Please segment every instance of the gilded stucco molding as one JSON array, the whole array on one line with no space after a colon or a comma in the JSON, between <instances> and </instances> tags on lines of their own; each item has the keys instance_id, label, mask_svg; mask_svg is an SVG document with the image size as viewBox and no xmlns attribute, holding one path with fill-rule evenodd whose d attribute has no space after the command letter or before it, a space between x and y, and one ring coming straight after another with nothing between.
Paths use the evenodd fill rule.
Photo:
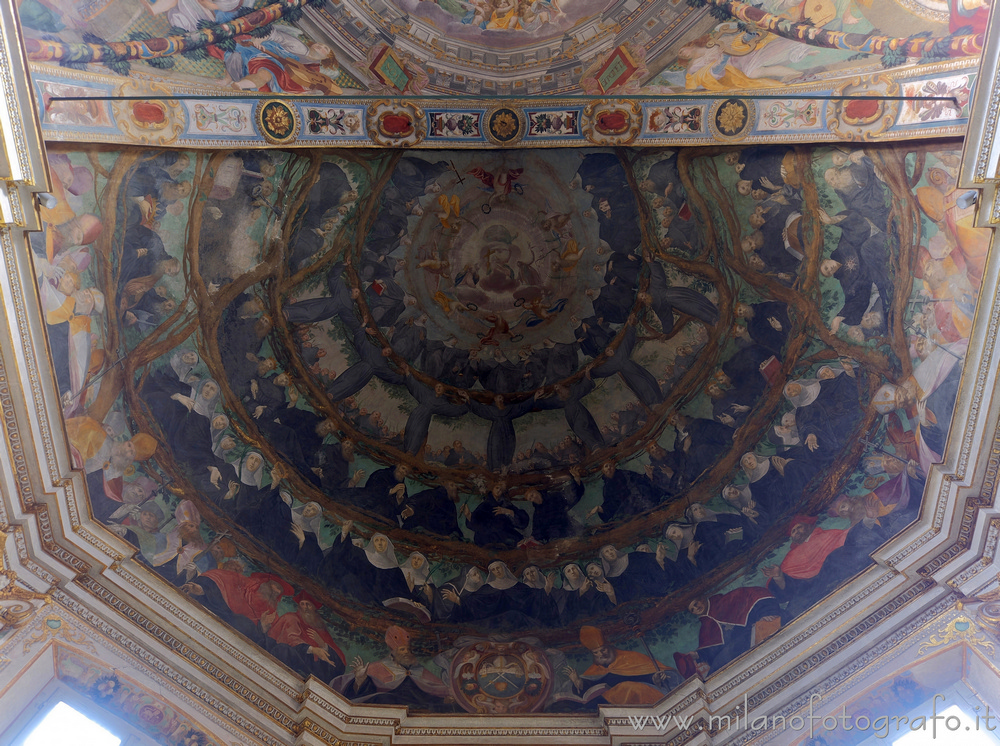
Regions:
<instances>
[{"instance_id":1,"label":"gilded stucco molding","mask_svg":"<svg viewBox=\"0 0 1000 746\"><path fill-rule=\"evenodd\" d=\"M45 456L49 473L53 479L61 477L55 458L55 448L52 434L53 428L41 381L41 375L37 361L46 359L47 355L38 356L39 349L37 340L43 339L42 334L33 334L33 326L40 323L36 309L32 325L25 303L25 298L36 298L34 286L27 292L22 282L22 273L18 257L18 245L13 242L11 231L3 230L0 234L0 244L4 257L7 283L9 283L10 295L6 303L7 310L13 309L16 325L11 325L11 331L17 330L17 336L12 340L23 353L18 359L22 374L21 381L25 386L25 394L30 394L31 401L25 403L33 408L38 432L42 442L35 442L35 446ZM21 495L25 505L33 502L30 481L22 485L29 489ZM21 262L27 264L27 256L21 256Z\"/></svg>"},{"instance_id":2,"label":"gilded stucco molding","mask_svg":"<svg viewBox=\"0 0 1000 746\"><path fill-rule=\"evenodd\" d=\"M993 437L990 447L985 474L983 478L982 489L982 494L987 495L994 496L996 493L998 478L1000 474L1000 428L998 428Z\"/></svg>"},{"instance_id":3,"label":"gilded stucco molding","mask_svg":"<svg viewBox=\"0 0 1000 746\"><path fill-rule=\"evenodd\" d=\"M562 727L554 725L549 727L484 726L480 727L434 727L402 726L396 731L400 736L423 737L470 737L478 739L493 737L523 738L556 736L565 738L580 737L606 737L607 731L603 728L598 727L590 728L582 728Z\"/></svg>"},{"instance_id":4,"label":"gilded stucco molding","mask_svg":"<svg viewBox=\"0 0 1000 746\"><path fill-rule=\"evenodd\" d=\"M984 365L978 368L969 415L969 422L978 422L982 403L985 397L988 406L991 402L994 391L992 384L996 373L990 366ZM984 335L984 346L980 359L985 361L994 359L997 332L1000 327L1000 288L998 288L989 306L991 310L989 326ZM965 478L966 470L973 447L977 445L981 454L981 439L978 444L968 428L963 434L962 442L957 469L951 479L957 481ZM996 241L995 233L991 242L991 251ZM994 435L995 442L999 436L997 431Z\"/></svg>"},{"instance_id":5,"label":"gilded stucco molding","mask_svg":"<svg viewBox=\"0 0 1000 746\"><path fill-rule=\"evenodd\" d=\"M971 131L965 145L959 183L962 187L979 188L990 182L996 183L1000 177L997 167L1000 156L1000 144L997 140L997 128L1000 115L1000 72L997 67L1000 60L1000 24L995 13L991 13L986 45L983 50L980 64L981 74L970 110L971 119L981 125Z\"/></svg>"},{"instance_id":6,"label":"gilded stucco molding","mask_svg":"<svg viewBox=\"0 0 1000 746\"><path fill-rule=\"evenodd\" d=\"M938 574L943 568L962 555L971 545L977 519L981 510L995 506L996 488L994 477L989 484L983 483L983 495L968 495L963 504L959 532L953 541L941 552L918 568L917 573L925 577L931 577ZM973 567L950 579L962 583L979 573ZM890 562L897 561L897 557L903 557L916 551L916 546L911 545L888 560ZM938 501L935 518L943 514L949 504L943 499ZM1000 441L1000 429L994 435L991 451L991 462L994 457L992 453ZM917 545L935 535L929 532L913 541ZM987 567L990 563L981 563L980 567ZM988 469L993 468L995 474L995 467L988 465Z\"/></svg>"},{"instance_id":7,"label":"gilded stucco molding","mask_svg":"<svg viewBox=\"0 0 1000 746\"><path fill-rule=\"evenodd\" d=\"M275 691L293 699L299 696L298 688L290 686L284 679L275 676L268 670L257 663L239 647L233 644L178 606L173 601L159 593L149 584L132 572L127 563L113 565L110 571L151 602L151 607L161 609L185 628L202 637L246 668ZM128 608L127 615L131 618L136 618L138 611Z\"/></svg>"},{"instance_id":8,"label":"gilded stucco molding","mask_svg":"<svg viewBox=\"0 0 1000 746\"><path fill-rule=\"evenodd\" d=\"M400 723L399 718L375 717L368 716L364 717L352 716L339 708L332 702L308 690L302 698L302 702L321 709L341 722L352 726L365 725L377 728L397 728Z\"/></svg>"},{"instance_id":9,"label":"gilded stucco molding","mask_svg":"<svg viewBox=\"0 0 1000 746\"><path fill-rule=\"evenodd\" d=\"M344 740L339 738L333 733L322 727L322 725L306 717L297 731L300 733L306 732L316 736L323 740L324 743L332 744L335 746L381 746L381 741L364 741Z\"/></svg>"},{"instance_id":10,"label":"gilded stucco molding","mask_svg":"<svg viewBox=\"0 0 1000 746\"><path fill-rule=\"evenodd\" d=\"M295 720L270 700L263 697L240 680L223 670L194 649L184 640L147 617L109 589L99 584L97 580L88 576L83 576L76 579L75 584L90 593L94 598L99 599L105 608L112 610L162 644L171 649L207 674L217 683L225 687L231 693L256 709L264 716L283 729L290 731L295 725Z\"/></svg>"},{"instance_id":11,"label":"gilded stucco molding","mask_svg":"<svg viewBox=\"0 0 1000 746\"><path fill-rule=\"evenodd\" d=\"M900 656L907 649L917 644L924 632L939 622L940 618L949 611L954 609L955 597L951 596L941 600L853 659L846 665L815 685L810 687L793 700L774 711L767 713L772 717L783 717L788 718L808 708L811 698L818 695L826 701L831 701L858 686L860 682L876 677L880 671L900 664ZM744 746L750 743L761 744L769 742L778 736L778 731L773 729L743 732L739 737L728 742L732 746ZM764 710L764 702L755 702L750 698L750 710Z\"/></svg>"},{"instance_id":12,"label":"gilded stucco molding","mask_svg":"<svg viewBox=\"0 0 1000 746\"><path fill-rule=\"evenodd\" d=\"M972 579L978 576L992 565L997 555L998 543L1000 539L1000 518L991 518L986 527L983 553L976 563L971 565L948 581L948 585L956 589L966 586ZM987 507L987 504L979 507Z\"/></svg>"},{"instance_id":13,"label":"gilded stucco molding","mask_svg":"<svg viewBox=\"0 0 1000 746\"><path fill-rule=\"evenodd\" d=\"M28 653L35 645L57 639L63 640L79 647L90 650L96 654L97 650L85 633L66 623L62 618L55 614L47 614L38 618L27 640L22 644L22 653Z\"/></svg>"},{"instance_id":14,"label":"gilded stucco molding","mask_svg":"<svg viewBox=\"0 0 1000 746\"><path fill-rule=\"evenodd\" d=\"M988 366L980 366L976 374L968 418L969 423L978 423L981 406L985 397L988 405L992 397L993 391L992 381L995 377L995 371ZM961 445L955 470L946 476L947 481L960 482L964 481L973 449L978 445L975 432L967 427L961 438ZM998 288L989 306L991 310L990 323L984 339L984 346L979 358L984 361L993 360L996 347L996 335L1000 322L1000 288ZM996 242L995 233L990 245ZM967 378L962 383L968 385Z\"/></svg>"},{"instance_id":15,"label":"gilded stucco molding","mask_svg":"<svg viewBox=\"0 0 1000 746\"><path fill-rule=\"evenodd\" d=\"M29 553L27 543L24 537L26 532L22 529L13 534L14 546L16 547L19 564L28 572L42 583L52 587L58 584L60 578L37 564L31 554Z\"/></svg>"},{"instance_id":16,"label":"gilded stucco molding","mask_svg":"<svg viewBox=\"0 0 1000 746\"><path fill-rule=\"evenodd\" d=\"M88 652L113 668L141 678L145 683L144 689L158 692L159 696L167 696L187 713L214 724L215 728L225 732L241 746L260 744L264 746L284 746L288 742L264 734L262 739L254 735L254 724L238 712L228 718L225 709L198 696L199 687L195 682L185 679L167 664L144 651L143 657L131 655L119 641L108 635L108 630L120 637L120 631L92 624L56 598L46 614L40 614L28 625L0 641L0 661L32 655L32 660L48 648ZM6 683L7 688L18 685L19 673Z\"/></svg>"},{"instance_id":17,"label":"gilded stucco molding","mask_svg":"<svg viewBox=\"0 0 1000 746\"><path fill-rule=\"evenodd\" d=\"M55 601L77 620L87 624L99 633L98 642L115 655L128 657L138 670L170 687L175 693L198 703L205 713L225 719L228 723L266 746L287 746L287 740L277 737L263 729L258 722L248 717L211 691L206 690L202 683L193 680L176 670L138 641L122 632L119 628L93 612L78 600L60 591L54 594ZM289 723L289 727L283 729L289 734L295 723Z\"/></svg>"},{"instance_id":18,"label":"gilded stucco molding","mask_svg":"<svg viewBox=\"0 0 1000 746\"><path fill-rule=\"evenodd\" d=\"M36 520L36 526L43 546L48 553L78 573L88 571L90 565L58 544L53 533L48 506L43 503L35 502L29 462L24 450L24 446L19 423L11 392L10 379L3 350L0 348L0 415L2 419L5 444L8 454L8 464L13 466L17 489L17 495L23 512L33 514ZM3 235L9 237L7 231L2 231ZM26 549L23 557L28 556ZM47 441L51 446L51 438Z\"/></svg>"},{"instance_id":19,"label":"gilded stucco molding","mask_svg":"<svg viewBox=\"0 0 1000 746\"><path fill-rule=\"evenodd\" d=\"M34 602L51 603L50 593L39 592L26 588L19 584L18 574L7 564L6 547L10 534L17 530L15 527L0 525L0 629L7 628L17 629L27 624L39 608Z\"/></svg>"},{"instance_id":20,"label":"gilded stucco molding","mask_svg":"<svg viewBox=\"0 0 1000 746\"><path fill-rule=\"evenodd\" d=\"M828 608L832 606L834 610L801 629L755 660L743 661L740 672L721 686L712 688L710 695L711 702L733 695L734 690L745 687L755 676L778 667L782 659L794 650L814 645L822 636L829 635L835 624L844 621L853 612L850 605L834 604L824 601L813 608ZM868 616L851 629L853 633L846 633L788 671L771 685L753 696L763 699L791 684L856 636L860 632L872 628L902 600L915 594L912 588L899 595L880 610ZM864 588L853 594L857 605L862 605L865 598L874 594L897 577L895 573L883 571Z\"/></svg>"},{"instance_id":21,"label":"gilded stucco molding","mask_svg":"<svg viewBox=\"0 0 1000 746\"><path fill-rule=\"evenodd\" d=\"M989 171L989 164L992 159L991 146L996 140L998 118L1000 118L1000 86L997 79L994 77L981 82L977 96L982 96L987 102L985 116L981 118L982 124L979 135L976 139L981 144L975 155L975 165L969 185L981 185L994 176ZM989 49L983 58L988 60ZM967 143L967 158L968 156L969 143ZM988 63L984 69L990 70ZM987 84L989 88L984 87L983 82ZM977 110L974 104L973 112ZM981 93L984 89L988 93ZM992 65L994 72L996 66Z\"/></svg>"},{"instance_id":22,"label":"gilded stucco molding","mask_svg":"<svg viewBox=\"0 0 1000 746\"><path fill-rule=\"evenodd\" d=\"M30 509L25 504L24 495L31 496L32 490L28 462L25 456L16 415L13 406L2 350L0 350L0 406L8 458L6 464L13 466L18 495L22 498L22 506L34 516L36 529L47 552L78 572L86 571L89 566L61 547L56 543L49 518L48 508L44 505L30 503ZM53 574L38 564L31 555L26 544L22 530L13 534L19 562L36 577L52 587L60 580ZM0 520L9 521L9 510L1 504Z\"/></svg>"},{"instance_id":23,"label":"gilded stucco molding","mask_svg":"<svg viewBox=\"0 0 1000 746\"><path fill-rule=\"evenodd\" d=\"M658 746L683 746L691 742L704 732L708 733L707 721L700 718L697 722L693 722L689 728L678 732L670 738L664 741L661 735L654 740L632 741L631 740L623 741L619 746L647 746L651 743L655 743ZM698 742L704 744L711 743L711 740L702 740Z\"/></svg>"},{"instance_id":24,"label":"gilded stucco molding","mask_svg":"<svg viewBox=\"0 0 1000 746\"><path fill-rule=\"evenodd\" d=\"M904 607L917 602L934 584L924 581L909 588L877 609L849 631L803 660L776 680L763 687L748 697L752 707L760 707L773 695L789 687L801 679L819 664L830 659L834 653L847 646L865 633L878 629Z\"/></svg>"},{"instance_id":25,"label":"gilded stucco molding","mask_svg":"<svg viewBox=\"0 0 1000 746\"><path fill-rule=\"evenodd\" d=\"M33 111L24 109L24 103L32 100L23 94L27 91L26 60L18 35L7 33L8 29L18 29L18 24L12 3L5 2L0 10L3 16L4 33L0 33L0 82L6 114L0 128L9 172L16 187L12 192L16 192L22 187L44 186L46 180L36 148L29 147L29 134L26 130L31 127L30 137L33 143L39 141L38 121ZM25 217L22 210L20 221L16 225L26 226ZM31 191L26 189L23 196L30 198Z\"/></svg>"},{"instance_id":26,"label":"gilded stucco molding","mask_svg":"<svg viewBox=\"0 0 1000 746\"><path fill-rule=\"evenodd\" d=\"M955 603L955 596L946 596L931 607L915 617L886 637L875 646L860 655L820 684L823 696L836 696L848 690L852 684L848 684L849 678L857 676L869 676L874 672L890 664L898 663L901 650L914 644L914 640L944 614L954 609Z\"/></svg>"},{"instance_id":27,"label":"gilded stucco molding","mask_svg":"<svg viewBox=\"0 0 1000 746\"><path fill-rule=\"evenodd\" d=\"M923 655L930 650L959 642L964 642L981 648L988 653L991 657L995 655L995 646L993 642L986 638L972 619L963 614L951 619L923 642L918 649L918 655Z\"/></svg>"}]
</instances>

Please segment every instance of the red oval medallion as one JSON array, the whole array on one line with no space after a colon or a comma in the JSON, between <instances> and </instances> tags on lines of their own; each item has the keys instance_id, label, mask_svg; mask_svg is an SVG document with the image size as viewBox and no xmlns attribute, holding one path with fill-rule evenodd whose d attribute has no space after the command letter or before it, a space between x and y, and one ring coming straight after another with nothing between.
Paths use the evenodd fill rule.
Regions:
<instances>
[{"instance_id":1,"label":"red oval medallion","mask_svg":"<svg viewBox=\"0 0 1000 746\"><path fill-rule=\"evenodd\" d=\"M395 136L406 136L413 132L413 122L409 115L401 113L389 113L382 115L380 121L381 128L385 134Z\"/></svg>"}]
</instances>

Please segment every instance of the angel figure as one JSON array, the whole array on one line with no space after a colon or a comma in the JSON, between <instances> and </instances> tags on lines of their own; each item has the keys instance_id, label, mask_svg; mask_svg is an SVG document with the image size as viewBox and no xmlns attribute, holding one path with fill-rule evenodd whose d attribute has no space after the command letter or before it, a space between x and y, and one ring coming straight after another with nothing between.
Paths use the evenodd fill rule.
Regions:
<instances>
[{"instance_id":1,"label":"angel figure","mask_svg":"<svg viewBox=\"0 0 1000 746\"><path fill-rule=\"evenodd\" d=\"M517 178L523 173L524 169L502 169L494 174L480 167L476 167L467 172L480 180L484 185L483 189L491 194L486 204L492 206L494 201L505 202L511 191L520 186L517 182Z\"/></svg>"}]
</instances>

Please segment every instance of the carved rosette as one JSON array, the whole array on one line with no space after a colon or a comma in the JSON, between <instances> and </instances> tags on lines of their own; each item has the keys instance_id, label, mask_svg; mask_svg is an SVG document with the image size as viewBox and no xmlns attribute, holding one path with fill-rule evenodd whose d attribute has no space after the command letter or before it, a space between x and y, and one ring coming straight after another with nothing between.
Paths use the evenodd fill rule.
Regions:
<instances>
[{"instance_id":1,"label":"carved rosette","mask_svg":"<svg viewBox=\"0 0 1000 746\"><path fill-rule=\"evenodd\" d=\"M752 100L737 98L724 98L713 103L708 116L708 128L714 139L724 142L739 142L752 132L756 124L756 106Z\"/></svg>"},{"instance_id":2,"label":"carved rosette","mask_svg":"<svg viewBox=\"0 0 1000 746\"><path fill-rule=\"evenodd\" d=\"M259 131L269 143L280 145L291 143L298 137L300 122L299 118L294 108L283 100L271 99L259 103L256 112L256 123Z\"/></svg>"},{"instance_id":3,"label":"carved rosette","mask_svg":"<svg viewBox=\"0 0 1000 746\"><path fill-rule=\"evenodd\" d=\"M485 133L490 142L499 146L511 146L520 142L526 134L527 124L524 112L520 107L500 106L488 111L485 118L486 122Z\"/></svg>"}]
</instances>

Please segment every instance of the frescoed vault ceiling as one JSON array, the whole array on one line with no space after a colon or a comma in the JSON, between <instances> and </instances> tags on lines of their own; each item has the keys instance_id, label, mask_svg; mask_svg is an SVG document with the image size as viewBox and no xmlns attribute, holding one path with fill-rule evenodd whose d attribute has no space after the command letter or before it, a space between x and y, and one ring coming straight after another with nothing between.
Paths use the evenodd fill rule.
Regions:
<instances>
[{"instance_id":1,"label":"frescoed vault ceiling","mask_svg":"<svg viewBox=\"0 0 1000 746\"><path fill-rule=\"evenodd\" d=\"M989 236L955 200L960 142L849 147L793 146L700 149L437 151L181 151L52 147L54 202L33 245L41 302L71 450L86 479L93 516L135 546L138 559L236 632L304 677L312 675L354 703L409 705L416 712L522 713L594 711L599 704L654 704L690 676L710 676L781 629L871 563L870 554L917 518L928 471L944 451L983 274Z\"/></svg>"},{"instance_id":2,"label":"frescoed vault ceiling","mask_svg":"<svg viewBox=\"0 0 1000 746\"><path fill-rule=\"evenodd\" d=\"M774 90L790 84L814 84L905 65L911 68L962 59L974 65L982 49L989 4L973 0L875 0L799 3L776 0L757 5L731 0L605 2L601 0L381 0L377 2L284 0L270 5L266 2L175 0L102 0L67 8L44 0L26 0L19 5L29 58L41 66L111 71L162 92L155 84L193 91L204 88L311 95L405 94L504 96L639 94L651 96L703 91Z\"/></svg>"},{"instance_id":3,"label":"frescoed vault ceiling","mask_svg":"<svg viewBox=\"0 0 1000 746\"><path fill-rule=\"evenodd\" d=\"M994 349L996 264L985 225L1000 218L989 187L978 212L965 190L989 179L994 98L973 92L994 83L985 35L989 3L967 0L764 1L448 0L97 0L87 3L20 0L18 34L29 75L6 103L12 117L34 92L51 182L0 122L18 198L0 204L3 220L29 226L35 191L44 228L22 253L4 243L1 288L10 339L0 339L0 401L9 459L0 459L0 633L0 696L17 708L40 671L161 743L422 742L787 742L788 735L754 725L733 736L715 729L708 714L802 714L818 692L826 711L915 704L936 686L973 672L995 678L996 568ZM628 718L648 714L694 715L674 731ZM960 135L988 123L967 157Z\"/></svg>"}]
</instances>

